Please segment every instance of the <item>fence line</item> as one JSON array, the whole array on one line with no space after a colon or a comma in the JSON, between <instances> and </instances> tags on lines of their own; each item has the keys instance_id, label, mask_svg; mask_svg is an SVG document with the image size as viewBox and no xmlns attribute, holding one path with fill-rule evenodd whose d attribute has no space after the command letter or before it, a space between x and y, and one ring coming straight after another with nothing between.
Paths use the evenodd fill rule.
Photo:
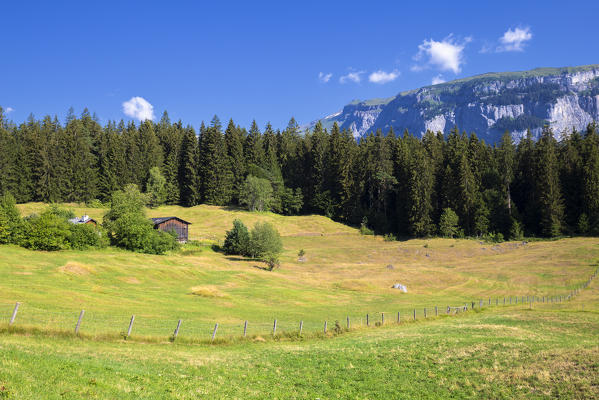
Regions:
<instances>
[{"instance_id":1,"label":"fence line","mask_svg":"<svg viewBox=\"0 0 599 400\"><path fill-rule=\"evenodd\" d=\"M373 314L367 313L362 315L348 314L344 318L315 321L296 321L281 321L275 318L273 322L253 322L248 320L231 324L213 323L188 319L176 318L170 319L159 319L159 327L155 320L138 315L131 315L127 329L126 319L111 314L112 319L104 315L98 317L89 311L81 310L77 317L73 312L55 312L43 310L29 309L20 302L16 302L10 313L4 313L8 326L17 326L24 318L28 321L27 325L42 330L74 330L75 334L84 333L109 334L105 329L107 322L112 326L122 326L121 336L125 339L131 337L135 325L135 337L154 336L166 337L165 327L177 325L169 339L175 342L180 332L184 337L203 338L212 342L219 337L247 337L247 335L272 335L272 337L293 334L300 336L307 330L314 333L319 332L325 335L332 330L334 333L358 328L402 323L401 315L403 310L405 316L405 307L397 311L380 311ZM460 314L471 310L493 307L507 307L511 305L526 304L531 308L534 303L549 304L557 304L569 301L578 295L583 289L587 288L599 272L599 267L587 281L575 287L566 294L546 296L527 295L495 297L482 298L459 305L434 306L428 310L434 309L434 317ZM417 321L433 317L425 306L419 314L416 308L410 308L408 320ZM329 327L327 322L334 322L334 326ZM341 321L346 320L345 328ZM393 316L386 319L385 314ZM119 333L116 328L113 334Z\"/></svg>"}]
</instances>

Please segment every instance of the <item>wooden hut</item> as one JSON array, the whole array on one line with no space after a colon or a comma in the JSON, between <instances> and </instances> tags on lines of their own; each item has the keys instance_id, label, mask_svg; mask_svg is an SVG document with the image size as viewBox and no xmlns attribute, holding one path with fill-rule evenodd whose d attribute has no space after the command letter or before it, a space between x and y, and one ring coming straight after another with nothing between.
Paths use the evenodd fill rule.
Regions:
<instances>
[{"instance_id":1,"label":"wooden hut","mask_svg":"<svg viewBox=\"0 0 599 400\"><path fill-rule=\"evenodd\" d=\"M177 237L179 242L188 242L188 227L191 223L181 219L177 217L160 217L158 218L151 218L154 225L154 229L158 229L165 232L174 231L177 233Z\"/></svg>"},{"instance_id":2,"label":"wooden hut","mask_svg":"<svg viewBox=\"0 0 599 400\"><path fill-rule=\"evenodd\" d=\"M75 224L91 224L95 226L97 226L97 221L90 217L86 215L84 215L80 218L77 218L69 219L69 222Z\"/></svg>"}]
</instances>

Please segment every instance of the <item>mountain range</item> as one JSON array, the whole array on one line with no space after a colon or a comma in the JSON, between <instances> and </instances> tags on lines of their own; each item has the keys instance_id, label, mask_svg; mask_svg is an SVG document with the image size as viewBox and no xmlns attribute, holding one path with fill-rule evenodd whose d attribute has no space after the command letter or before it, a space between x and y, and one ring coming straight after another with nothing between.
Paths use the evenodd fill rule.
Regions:
<instances>
[{"instance_id":1,"label":"mountain range","mask_svg":"<svg viewBox=\"0 0 599 400\"><path fill-rule=\"evenodd\" d=\"M497 142L505 131L509 130L516 141L523 137L529 128L535 138L540 135L544 125L549 125L557 137L574 129L583 131L590 122L599 121L599 64L574 67L554 68L539 68L528 71L495 73L488 73L399 93L394 97L362 101L356 100L344 106L341 111L312 122L307 126L312 127L319 121L329 130L336 121L341 129L349 129L357 139L379 129L386 133L391 127L397 135L406 130L419 137L428 130L447 133L456 126L462 131L475 132L478 137L488 142Z\"/></svg>"}]
</instances>

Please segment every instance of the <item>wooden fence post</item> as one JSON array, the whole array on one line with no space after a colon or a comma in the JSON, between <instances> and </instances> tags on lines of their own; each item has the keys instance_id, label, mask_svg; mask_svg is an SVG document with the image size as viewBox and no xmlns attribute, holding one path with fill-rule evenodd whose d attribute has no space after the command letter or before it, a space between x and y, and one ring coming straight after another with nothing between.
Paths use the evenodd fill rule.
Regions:
<instances>
[{"instance_id":1,"label":"wooden fence post","mask_svg":"<svg viewBox=\"0 0 599 400\"><path fill-rule=\"evenodd\" d=\"M211 340L213 342L215 339L217 332L218 327L218 323L216 323L214 328Z\"/></svg>"},{"instance_id":2,"label":"wooden fence post","mask_svg":"<svg viewBox=\"0 0 599 400\"><path fill-rule=\"evenodd\" d=\"M366 314L366 325L369 326L369 314Z\"/></svg>"},{"instance_id":3,"label":"wooden fence post","mask_svg":"<svg viewBox=\"0 0 599 400\"><path fill-rule=\"evenodd\" d=\"M132 315L128 329L127 333L127 337L129 337L131 335L132 329L133 324L135 319L135 315Z\"/></svg>"},{"instance_id":4,"label":"wooden fence post","mask_svg":"<svg viewBox=\"0 0 599 400\"><path fill-rule=\"evenodd\" d=\"M416 320L416 309L414 309L413 312L413 320Z\"/></svg>"},{"instance_id":5,"label":"wooden fence post","mask_svg":"<svg viewBox=\"0 0 599 400\"><path fill-rule=\"evenodd\" d=\"M243 337L246 337L247 331L248 322L246 319L244 323Z\"/></svg>"},{"instance_id":6,"label":"wooden fence post","mask_svg":"<svg viewBox=\"0 0 599 400\"><path fill-rule=\"evenodd\" d=\"M178 322L177 326L173 334L173 341L177 338L179 331L181 323L182 322L180 318L178 321Z\"/></svg>"},{"instance_id":7,"label":"wooden fence post","mask_svg":"<svg viewBox=\"0 0 599 400\"><path fill-rule=\"evenodd\" d=\"M439 307L435 306L435 316L438 316L438 308Z\"/></svg>"},{"instance_id":8,"label":"wooden fence post","mask_svg":"<svg viewBox=\"0 0 599 400\"><path fill-rule=\"evenodd\" d=\"M302 334L303 326L303 320L300 321L299 330L299 336L303 335Z\"/></svg>"},{"instance_id":9,"label":"wooden fence post","mask_svg":"<svg viewBox=\"0 0 599 400\"><path fill-rule=\"evenodd\" d=\"M381 324L384 325L385 321L384 316L384 312L382 312L381 315Z\"/></svg>"},{"instance_id":10,"label":"wooden fence post","mask_svg":"<svg viewBox=\"0 0 599 400\"><path fill-rule=\"evenodd\" d=\"M400 321L400 312L398 312L397 315L397 322L399 325Z\"/></svg>"},{"instance_id":11,"label":"wooden fence post","mask_svg":"<svg viewBox=\"0 0 599 400\"><path fill-rule=\"evenodd\" d=\"M81 310L75 329L75 333L78 334L79 332L81 322L85 312L84 310Z\"/></svg>"},{"instance_id":12,"label":"wooden fence post","mask_svg":"<svg viewBox=\"0 0 599 400\"><path fill-rule=\"evenodd\" d=\"M347 330L350 330L350 318L348 314L347 319Z\"/></svg>"},{"instance_id":13,"label":"wooden fence post","mask_svg":"<svg viewBox=\"0 0 599 400\"><path fill-rule=\"evenodd\" d=\"M14 322L16 318L18 311L19 307L21 303L17 302L16 301L13 311L9 324L10 325L12 325Z\"/></svg>"},{"instance_id":14,"label":"wooden fence post","mask_svg":"<svg viewBox=\"0 0 599 400\"><path fill-rule=\"evenodd\" d=\"M328 333L327 332L327 321L325 321L324 324L324 334Z\"/></svg>"},{"instance_id":15,"label":"wooden fence post","mask_svg":"<svg viewBox=\"0 0 599 400\"><path fill-rule=\"evenodd\" d=\"M424 318L427 318L427 315L426 308L424 308Z\"/></svg>"},{"instance_id":16,"label":"wooden fence post","mask_svg":"<svg viewBox=\"0 0 599 400\"><path fill-rule=\"evenodd\" d=\"M276 334L277 323L277 319L274 320L273 329L273 336L277 335Z\"/></svg>"}]
</instances>

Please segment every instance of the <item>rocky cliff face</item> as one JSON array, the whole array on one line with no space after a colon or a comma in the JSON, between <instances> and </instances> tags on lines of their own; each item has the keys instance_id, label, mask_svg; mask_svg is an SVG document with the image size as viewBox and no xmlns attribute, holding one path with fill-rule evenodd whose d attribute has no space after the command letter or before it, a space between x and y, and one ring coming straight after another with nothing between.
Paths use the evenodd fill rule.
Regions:
<instances>
[{"instance_id":1,"label":"rocky cliff face","mask_svg":"<svg viewBox=\"0 0 599 400\"><path fill-rule=\"evenodd\" d=\"M530 129L535 137L539 136L544 125L549 124L557 136L574 128L583 131L591 121L599 121L599 64L579 67L557 68L543 68L522 72L491 73L458 80L401 93L392 98L353 102L345 106L342 111L319 120L329 129L335 121L342 128L350 129L357 138L380 129L385 133L392 127L397 134L406 130L421 135L428 130L447 133L456 126L461 130L474 133L488 142L497 142L505 130L509 130L517 141Z\"/></svg>"}]
</instances>

